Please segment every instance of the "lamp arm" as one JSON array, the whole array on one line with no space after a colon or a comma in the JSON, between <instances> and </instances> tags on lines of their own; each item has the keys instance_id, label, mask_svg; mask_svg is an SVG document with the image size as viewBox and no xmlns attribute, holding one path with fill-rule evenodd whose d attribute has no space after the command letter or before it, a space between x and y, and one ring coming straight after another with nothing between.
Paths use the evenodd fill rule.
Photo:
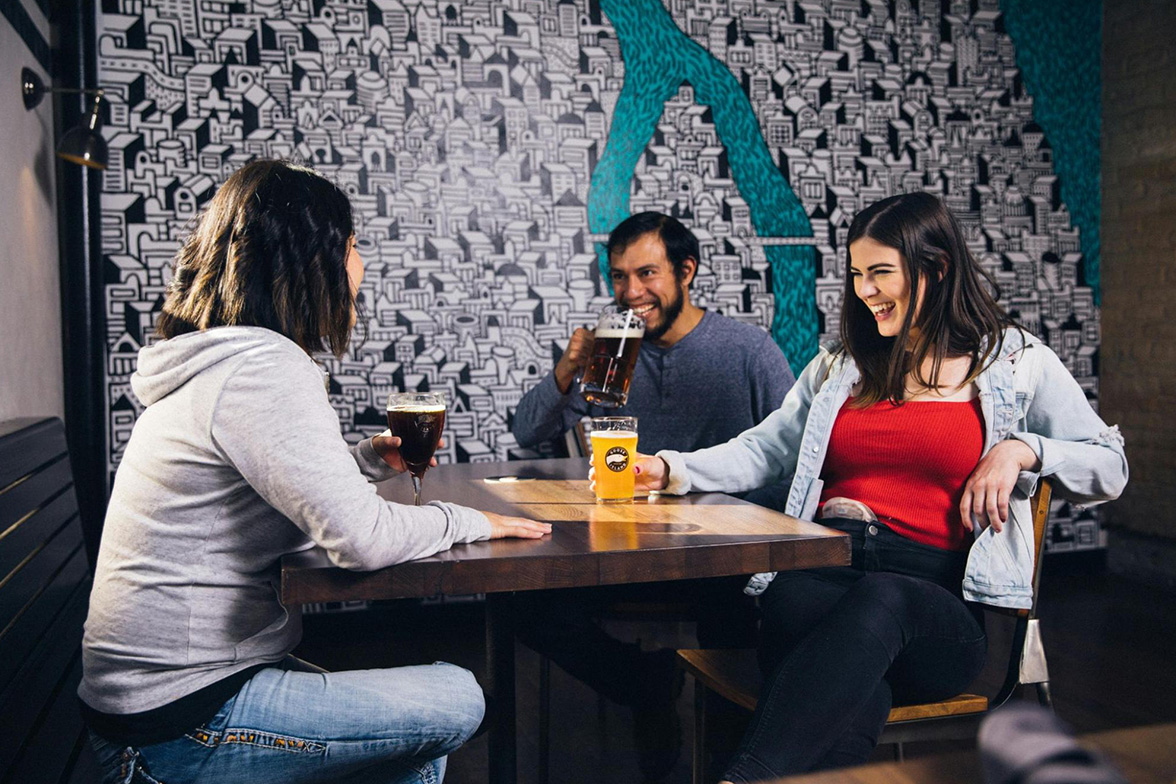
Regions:
<instances>
[{"instance_id":1,"label":"lamp arm","mask_svg":"<svg viewBox=\"0 0 1176 784\"><path fill-rule=\"evenodd\" d=\"M96 95L100 100L104 95L104 90L100 88L75 88L47 86L37 73L26 67L21 70L21 93L26 110L30 110L40 104L45 94L50 93Z\"/></svg>"}]
</instances>

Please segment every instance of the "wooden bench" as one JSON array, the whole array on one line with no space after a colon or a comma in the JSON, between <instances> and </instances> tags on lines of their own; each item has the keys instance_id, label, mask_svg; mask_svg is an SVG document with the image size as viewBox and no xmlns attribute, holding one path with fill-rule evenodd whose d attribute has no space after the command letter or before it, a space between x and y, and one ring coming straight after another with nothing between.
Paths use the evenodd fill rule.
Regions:
<instances>
[{"instance_id":1,"label":"wooden bench","mask_svg":"<svg viewBox=\"0 0 1176 784\"><path fill-rule=\"evenodd\" d=\"M0 782L94 782L99 778L81 717L76 691L81 675L81 642L91 583L91 579L63 425L60 419L20 419L0 423L0 716Z\"/></svg>"}]
</instances>

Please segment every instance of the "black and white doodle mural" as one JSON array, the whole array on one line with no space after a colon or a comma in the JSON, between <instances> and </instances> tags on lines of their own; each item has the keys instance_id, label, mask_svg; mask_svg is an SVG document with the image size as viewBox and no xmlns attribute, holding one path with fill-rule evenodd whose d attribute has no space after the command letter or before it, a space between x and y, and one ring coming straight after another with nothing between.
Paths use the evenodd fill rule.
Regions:
<instances>
[{"instance_id":1,"label":"black and white doodle mural","mask_svg":"<svg viewBox=\"0 0 1176 784\"><path fill-rule=\"evenodd\" d=\"M701 305L770 330L797 370L838 327L846 233L854 212L879 197L921 189L941 194L965 226L972 249L999 282L1003 300L1027 328L1047 339L1097 405L1098 310L1084 274L1080 237L1062 197L1049 143L1037 122L996 0L918 3L905 0L518 0L103 0L99 23L99 78L111 103L101 225L106 298L109 468L115 470L141 406L128 386L140 346L150 343L175 252L192 219L230 172L256 156L302 159L333 179L352 197L365 269L366 340L342 360L322 359L331 376L330 397L350 441L383 429L385 395L395 389L445 390L451 401L443 461L497 460L535 455L518 447L508 429L518 399L548 371L575 327L589 322L611 295L600 272L598 243L629 210L658 209L678 215L701 237L702 257L694 295ZM1097 546L1102 536L1094 516L1062 507L1052 534L1055 550Z\"/></svg>"}]
</instances>

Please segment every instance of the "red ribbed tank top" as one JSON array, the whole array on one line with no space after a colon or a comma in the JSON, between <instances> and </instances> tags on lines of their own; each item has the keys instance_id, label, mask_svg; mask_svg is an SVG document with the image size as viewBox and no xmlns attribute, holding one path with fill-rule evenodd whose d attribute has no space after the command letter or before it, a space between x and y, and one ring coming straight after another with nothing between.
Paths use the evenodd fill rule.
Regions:
<instances>
[{"instance_id":1,"label":"red ribbed tank top","mask_svg":"<svg viewBox=\"0 0 1176 784\"><path fill-rule=\"evenodd\" d=\"M958 552L969 547L973 536L963 528L959 507L966 481L980 460L984 441L984 429L979 400L951 402L939 401L915 401L896 406L886 400L864 409L852 408L852 396L840 411L834 423L821 476L824 483L820 502L837 497L851 498L869 506L881 520L899 534L924 544Z\"/></svg>"}]
</instances>

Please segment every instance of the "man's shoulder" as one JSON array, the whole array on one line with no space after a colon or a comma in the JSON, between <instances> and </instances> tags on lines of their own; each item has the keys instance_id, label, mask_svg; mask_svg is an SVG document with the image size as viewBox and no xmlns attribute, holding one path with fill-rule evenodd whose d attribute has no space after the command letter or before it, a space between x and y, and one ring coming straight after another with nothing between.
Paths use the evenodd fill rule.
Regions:
<instances>
[{"instance_id":1,"label":"man's shoulder","mask_svg":"<svg viewBox=\"0 0 1176 784\"><path fill-rule=\"evenodd\" d=\"M770 341L770 334L762 327L734 319L713 311L708 311L708 323L707 328L711 331L713 336L721 336L729 340L733 340L738 345L748 345L754 347L758 347L766 341Z\"/></svg>"}]
</instances>

